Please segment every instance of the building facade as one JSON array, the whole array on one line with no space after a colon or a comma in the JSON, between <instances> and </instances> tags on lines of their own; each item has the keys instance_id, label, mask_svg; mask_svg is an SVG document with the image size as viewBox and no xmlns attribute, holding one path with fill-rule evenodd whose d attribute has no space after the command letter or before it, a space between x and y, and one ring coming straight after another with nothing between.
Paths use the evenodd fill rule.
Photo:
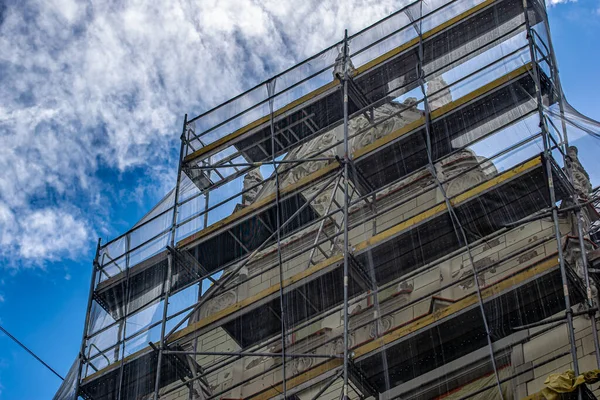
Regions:
<instances>
[{"instance_id":1,"label":"building facade","mask_svg":"<svg viewBox=\"0 0 600 400\"><path fill-rule=\"evenodd\" d=\"M575 374L596 369L600 360L596 319L596 244L589 233L599 216L594 206L593 185L575 146L568 145L569 125L554 57L544 4L536 0L438 0L413 2L379 22L205 114L184 120L177 186L130 231L109 242L98 244L81 353L56 399L118 399L411 399L522 398L543 390L548 375L573 370ZM591 385L578 393L593 398Z\"/></svg>"}]
</instances>

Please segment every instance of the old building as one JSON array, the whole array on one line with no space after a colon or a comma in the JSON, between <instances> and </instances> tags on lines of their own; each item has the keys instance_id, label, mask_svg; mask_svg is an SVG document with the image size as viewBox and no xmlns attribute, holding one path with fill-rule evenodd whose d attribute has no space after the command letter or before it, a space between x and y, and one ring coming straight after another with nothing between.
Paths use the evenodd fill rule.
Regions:
<instances>
[{"instance_id":1,"label":"old building","mask_svg":"<svg viewBox=\"0 0 600 400\"><path fill-rule=\"evenodd\" d=\"M589 269L600 258L588 233L599 217L593 205L592 185L575 147L567 145L568 129L548 109L562 109L562 98L544 5L537 0L420 0L215 109L184 121L177 187L129 232L98 247L81 354L56 398L115 399L340 399L522 398L543 389L547 375L574 369L576 374L598 368L596 317L596 277ZM593 396L589 386L581 393Z\"/></svg>"}]
</instances>

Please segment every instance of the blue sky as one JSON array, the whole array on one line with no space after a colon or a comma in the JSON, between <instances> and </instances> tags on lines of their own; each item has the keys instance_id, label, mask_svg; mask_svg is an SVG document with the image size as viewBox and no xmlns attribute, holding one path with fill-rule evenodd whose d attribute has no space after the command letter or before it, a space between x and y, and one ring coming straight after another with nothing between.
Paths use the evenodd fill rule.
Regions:
<instances>
[{"instance_id":1,"label":"blue sky","mask_svg":"<svg viewBox=\"0 0 600 400\"><path fill-rule=\"evenodd\" d=\"M197 114L342 38L344 27L354 32L399 8L396 1L344 2L344 9L335 1L312 1L287 3L271 0L256 3L249 1L130 1L85 3L75 0L0 0L0 259L0 323L65 376L80 346L94 248L97 238L110 239L130 227L170 189L174 181L179 132L184 113ZM598 66L600 62L600 0L581 0L554 4L550 10L550 21L564 89L573 107L596 120L600 119ZM11 399L31 400L51 398L61 381L0 333L0 400Z\"/></svg>"}]
</instances>

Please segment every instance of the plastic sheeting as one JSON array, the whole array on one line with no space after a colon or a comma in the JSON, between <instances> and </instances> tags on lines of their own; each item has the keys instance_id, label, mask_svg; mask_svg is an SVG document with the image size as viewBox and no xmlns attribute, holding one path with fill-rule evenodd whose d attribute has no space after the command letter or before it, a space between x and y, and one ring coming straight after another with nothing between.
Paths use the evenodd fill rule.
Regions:
<instances>
[{"instance_id":1,"label":"plastic sheeting","mask_svg":"<svg viewBox=\"0 0 600 400\"><path fill-rule=\"evenodd\" d=\"M577 232L567 210L583 202L593 203L592 190L600 181L595 163L600 125L577 113L563 98L552 55L544 6L535 0L525 11L521 0L415 1L392 15L209 112L187 121L181 174L177 186L129 232L99 247L81 360L56 398L100 399L337 398L343 389L349 398L512 398L519 392L525 368L516 364L532 356L549 328L534 330L522 327L564 314L567 302L581 306L590 291L573 244ZM592 206L584 208L585 232L593 230L599 217ZM553 367L553 358L538 357L534 369Z\"/></svg>"}]
</instances>

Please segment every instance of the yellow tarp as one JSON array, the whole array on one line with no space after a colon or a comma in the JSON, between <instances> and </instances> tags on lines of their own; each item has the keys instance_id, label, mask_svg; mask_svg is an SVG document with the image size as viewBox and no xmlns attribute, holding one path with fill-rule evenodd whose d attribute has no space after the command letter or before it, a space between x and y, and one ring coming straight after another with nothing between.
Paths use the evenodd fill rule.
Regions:
<instances>
[{"instance_id":1,"label":"yellow tarp","mask_svg":"<svg viewBox=\"0 0 600 400\"><path fill-rule=\"evenodd\" d=\"M575 391L580 385L596 383L600 380L600 370L596 369L591 371L585 372L576 377L574 371L568 370L560 374L550 374L544 382L546 387L540 391L526 397L524 400L559 400L561 394Z\"/></svg>"}]
</instances>

